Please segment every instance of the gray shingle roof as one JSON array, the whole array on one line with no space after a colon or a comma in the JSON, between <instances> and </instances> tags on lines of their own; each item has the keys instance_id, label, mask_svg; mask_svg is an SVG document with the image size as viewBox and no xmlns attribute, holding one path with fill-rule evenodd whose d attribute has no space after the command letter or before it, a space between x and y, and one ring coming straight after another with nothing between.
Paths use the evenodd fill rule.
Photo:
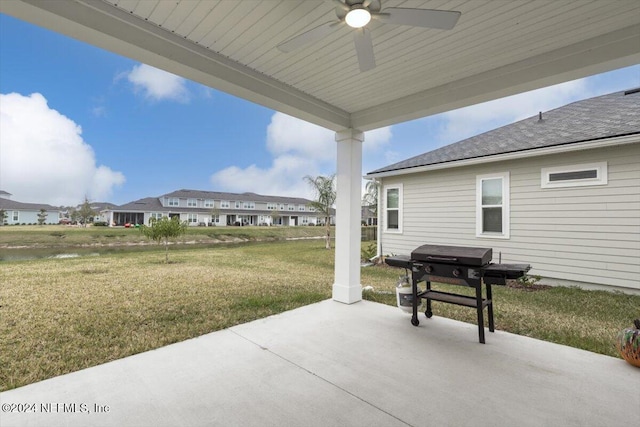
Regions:
<instances>
[{"instance_id":1,"label":"gray shingle roof","mask_svg":"<svg viewBox=\"0 0 640 427\"><path fill-rule=\"evenodd\" d=\"M157 197L149 197L138 200L130 202L120 206L114 207L113 210L121 211L125 210L140 211L167 211L168 209L163 207Z\"/></svg>"},{"instance_id":2,"label":"gray shingle roof","mask_svg":"<svg viewBox=\"0 0 640 427\"><path fill-rule=\"evenodd\" d=\"M61 209L52 205L35 203L24 203L2 198L0 198L0 209L7 210L18 210L39 211L40 209L44 209L47 211L60 211Z\"/></svg>"},{"instance_id":3,"label":"gray shingle roof","mask_svg":"<svg viewBox=\"0 0 640 427\"><path fill-rule=\"evenodd\" d=\"M176 207L162 206L160 200L165 197L178 198L209 199L213 200L240 201L263 202L306 205L310 203L309 199L277 196L266 196L253 193L244 193L240 194L234 193L217 192L196 190L181 189L158 197L148 197L119 206L110 209L118 212L123 211L146 212L150 211L159 212L173 212L173 211L210 213L212 209L208 208ZM252 209L250 210L240 209L233 209L233 213L259 213L264 211Z\"/></svg>"},{"instance_id":4,"label":"gray shingle roof","mask_svg":"<svg viewBox=\"0 0 640 427\"><path fill-rule=\"evenodd\" d=\"M629 90L578 101L543 113L541 121L537 115L514 123L381 168L368 173L368 175L417 167L458 161L495 155L595 140L634 134L640 134L640 90Z\"/></svg>"},{"instance_id":5,"label":"gray shingle roof","mask_svg":"<svg viewBox=\"0 0 640 427\"><path fill-rule=\"evenodd\" d=\"M230 193L182 189L160 196L161 197L192 198L199 199L212 199L217 200L240 201L265 202L301 204L307 204L310 202L308 199L300 198L276 196L261 195L249 192L240 194L236 193Z\"/></svg>"}]
</instances>

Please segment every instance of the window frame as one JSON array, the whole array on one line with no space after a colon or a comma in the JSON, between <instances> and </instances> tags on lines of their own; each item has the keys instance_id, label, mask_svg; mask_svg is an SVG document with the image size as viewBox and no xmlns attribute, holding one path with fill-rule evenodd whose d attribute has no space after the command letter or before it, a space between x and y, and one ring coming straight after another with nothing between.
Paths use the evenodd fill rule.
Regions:
<instances>
[{"instance_id":1,"label":"window frame","mask_svg":"<svg viewBox=\"0 0 640 427\"><path fill-rule=\"evenodd\" d=\"M204 202L203 206L206 208L213 208L214 206L214 200L210 199L205 199Z\"/></svg>"},{"instance_id":2,"label":"window frame","mask_svg":"<svg viewBox=\"0 0 640 427\"><path fill-rule=\"evenodd\" d=\"M198 214L196 213L188 213L187 218L188 225L189 224L197 224L198 222Z\"/></svg>"},{"instance_id":3,"label":"window frame","mask_svg":"<svg viewBox=\"0 0 640 427\"><path fill-rule=\"evenodd\" d=\"M383 232L393 234L403 234L403 186L402 182L397 184L391 184L383 186L384 204L384 225ZM398 207L390 209L397 210L398 214L398 228L389 228L388 211L389 213L388 202L388 194L389 190L398 190Z\"/></svg>"},{"instance_id":4,"label":"window frame","mask_svg":"<svg viewBox=\"0 0 640 427\"><path fill-rule=\"evenodd\" d=\"M187 207L197 207L197 199L193 198L189 198L188 200L187 198Z\"/></svg>"},{"instance_id":5,"label":"window frame","mask_svg":"<svg viewBox=\"0 0 640 427\"><path fill-rule=\"evenodd\" d=\"M476 176L476 238L502 239L510 239L510 173L508 171L496 173L479 175ZM502 210L502 232L483 232L483 208L488 207L495 207L499 205L482 205L482 182L486 180L491 180L494 179L502 179L502 202L500 206Z\"/></svg>"},{"instance_id":6,"label":"window frame","mask_svg":"<svg viewBox=\"0 0 640 427\"><path fill-rule=\"evenodd\" d=\"M582 164L578 164L541 168L541 188L545 189L560 188L607 185L608 183L608 166L606 161L600 162ZM550 181L551 174L578 172L596 170L596 178L569 179L558 181Z\"/></svg>"},{"instance_id":7,"label":"window frame","mask_svg":"<svg viewBox=\"0 0 640 427\"><path fill-rule=\"evenodd\" d=\"M167 198L167 205L170 207L178 207L179 205L179 198L172 197L168 197L170 198Z\"/></svg>"},{"instance_id":8,"label":"window frame","mask_svg":"<svg viewBox=\"0 0 640 427\"><path fill-rule=\"evenodd\" d=\"M221 200L220 203L220 208L223 209L230 209L230 201L226 200Z\"/></svg>"}]
</instances>

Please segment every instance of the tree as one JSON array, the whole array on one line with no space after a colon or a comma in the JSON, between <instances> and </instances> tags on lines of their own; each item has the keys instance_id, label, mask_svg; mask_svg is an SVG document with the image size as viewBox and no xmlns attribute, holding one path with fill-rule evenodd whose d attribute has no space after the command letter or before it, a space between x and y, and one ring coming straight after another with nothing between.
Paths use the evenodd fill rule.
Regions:
<instances>
[{"instance_id":1,"label":"tree","mask_svg":"<svg viewBox=\"0 0 640 427\"><path fill-rule=\"evenodd\" d=\"M219 220L220 211L219 209L214 207L215 208L212 208L210 212L211 218L210 224L213 226L216 226L216 218L218 218Z\"/></svg>"},{"instance_id":2,"label":"tree","mask_svg":"<svg viewBox=\"0 0 640 427\"><path fill-rule=\"evenodd\" d=\"M8 215L6 211L4 209L0 209L0 226L2 226L6 224L7 219Z\"/></svg>"},{"instance_id":3,"label":"tree","mask_svg":"<svg viewBox=\"0 0 640 427\"><path fill-rule=\"evenodd\" d=\"M330 238L330 225L331 211L336 199L336 191L334 186L335 174L330 176L324 176L320 175L315 178L307 175L303 178L314 190L316 200L309 203L313 207L325 217L326 233L326 249L331 249Z\"/></svg>"},{"instance_id":4,"label":"tree","mask_svg":"<svg viewBox=\"0 0 640 427\"><path fill-rule=\"evenodd\" d=\"M371 180L366 183L365 188L365 193L363 196L363 204L370 209L373 214L377 216L378 200L378 196L379 184L376 180Z\"/></svg>"},{"instance_id":5,"label":"tree","mask_svg":"<svg viewBox=\"0 0 640 427\"><path fill-rule=\"evenodd\" d=\"M277 210L275 210L271 212L271 225L275 225L281 217L281 213Z\"/></svg>"},{"instance_id":6,"label":"tree","mask_svg":"<svg viewBox=\"0 0 640 427\"><path fill-rule=\"evenodd\" d=\"M73 208L71 208L69 214L69 219L71 220L72 224L74 223L78 223L80 220L80 215L79 211Z\"/></svg>"},{"instance_id":7,"label":"tree","mask_svg":"<svg viewBox=\"0 0 640 427\"><path fill-rule=\"evenodd\" d=\"M77 212L79 221L86 226L87 223L92 221L97 214L94 210L92 210L88 200L85 196L85 201Z\"/></svg>"},{"instance_id":8,"label":"tree","mask_svg":"<svg viewBox=\"0 0 640 427\"><path fill-rule=\"evenodd\" d=\"M168 244L170 239L175 238L185 233L187 228L187 222L181 222L177 216L172 218L164 217L160 219L154 218L150 218L149 222L150 226L141 225L140 230L146 237L159 243L164 241L165 249L165 263L169 264L168 253Z\"/></svg>"},{"instance_id":9,"label":"tree","mask_svg":"<svg viewBox=\"0 0 640 427\"><path fill-rule=\"evenodd\" d=\"M37 215L38 220L38 224L42 226L45 222L48 214L47 215L47 211L43 208L42 207Z\"/></svg>"}]
</instances>

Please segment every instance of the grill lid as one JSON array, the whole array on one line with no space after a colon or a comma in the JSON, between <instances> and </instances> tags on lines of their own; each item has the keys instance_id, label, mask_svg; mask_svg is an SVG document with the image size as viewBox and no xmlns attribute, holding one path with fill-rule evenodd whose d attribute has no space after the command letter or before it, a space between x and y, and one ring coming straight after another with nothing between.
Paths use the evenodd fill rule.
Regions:
<instances>
[{"instance_id":1,"label":"grill lid","mask_svg":"<svg viewBox=\"0 0 640 427\"><path fill-rule=\"evenodd\" d=\"M492 258L492 248L479 248L437 245L430 245L426 244L419 247L414 250L411 255L412 260L439 263L443 263L459 265L478 266L483 266L489 263Z\"/></svg>"}]
</instances>

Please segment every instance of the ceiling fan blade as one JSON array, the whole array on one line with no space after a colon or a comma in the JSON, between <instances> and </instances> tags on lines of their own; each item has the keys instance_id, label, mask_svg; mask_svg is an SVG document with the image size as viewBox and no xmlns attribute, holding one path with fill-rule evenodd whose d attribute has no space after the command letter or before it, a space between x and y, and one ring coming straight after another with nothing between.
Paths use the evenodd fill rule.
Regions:
<instances>
[{"instance_id":1,"label":"ceiling fan blade","mask_svg":"<svg viewBox=\"0 0 640 427\"><path fill-rule=\"evenodd\" d=\"M354 30L354 39L356 52L361 73L362 72L366 72L376 67L375 60L370 30L363 28Z\"/></svg>"},{"instance_id":2,"label":"ceiling fan blade","mask_svg":"<svg viewBox=\"0 0 640 427\"><path fill-rule=\"evenodd\" d=\"M345 3L341 0L333 0L333 3L337 5L339 7L346 11L349 11L350 9L350 7Z\"/></svg>"},{"instance_id":3,"label":"ceiling fan blade","mask_svg":"<svg viewBox=\"0 0 640 427\"><path fill-rule=\"evenodd\" d=\"M333 29L333 27L341 23L341 21L331 21L323 24L310 30L297 35L277 45L278 50L285 53L291 52L307 44L320 39L329 34Z\"/></svg>"},{"instance_id":4,"label":"ceiling fan blade","mask_svg":"<svg viewBox=\"0 0 640 427\"><path fill-rule=\"evenodd\" d=\"M452 29L456 24L461 15L461 12L455 11L450 11L423 9L402 8L386 8L382 13L373 15L379 20L388 24L413 26L447 30Z\"/></svg>"}]
</instances>

